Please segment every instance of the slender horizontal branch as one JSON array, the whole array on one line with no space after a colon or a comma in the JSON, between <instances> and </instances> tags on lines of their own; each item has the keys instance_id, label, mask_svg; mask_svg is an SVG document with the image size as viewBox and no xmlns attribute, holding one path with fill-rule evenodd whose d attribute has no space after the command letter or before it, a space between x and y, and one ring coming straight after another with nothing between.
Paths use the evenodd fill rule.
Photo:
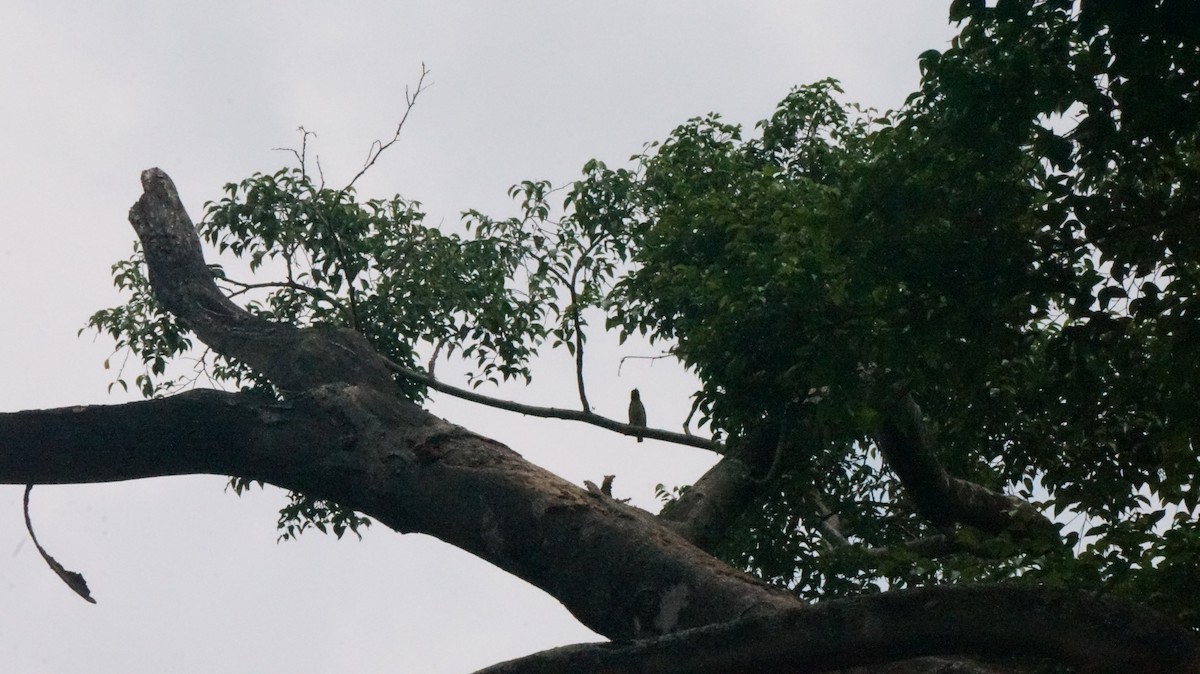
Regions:
<instances>
[{"instance_id":1,"label":"slender horizontal branch","mask_svg":"<svg viewBox=\"0 0 1200 674\"><path fill-rule=\"evenodd\" d=\"M640 436L706 449L718 453L725 453L722 445L710 439L662 430L630 425L591 412L529 405L488 396L450 385L399 364L386 358L387 368L406 378L422 383L435 390L461 399L496 408L531 416L578 421L627 435Z\"/></svg>"}]
</instances>

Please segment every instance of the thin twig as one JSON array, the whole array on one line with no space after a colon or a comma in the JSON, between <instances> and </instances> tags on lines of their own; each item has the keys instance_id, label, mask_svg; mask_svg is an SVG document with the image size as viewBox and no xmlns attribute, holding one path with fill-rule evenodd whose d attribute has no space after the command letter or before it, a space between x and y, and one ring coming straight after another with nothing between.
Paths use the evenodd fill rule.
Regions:
<instances>
[{"instance_id":1,"label":"thin twig","mask_svg":"<svg viewBox=\"0 0 1200 674\"><path fill-rule=\"evenodd\" d=\"M384 144L380 139L373 142L363 167L339 193L339 197L349 192L357 180L365 174L375 163L381 154L397 142L404 126L421 92L430 86L424 83L429 71L422 62L422 71L415 91L411 93L407 87L405 93L406 109L396 128L392 138ZM335 252L341 267L342 275L347 287L350 309L351 327L358 330L360 325L357 293L354 284L357 275L351 276L345 250L335 229L326 217L318 212L320 219L325 225L334 244Z\"/></svg>"},{"instance_id":2,"label":"thin twig","mask_svg":"<svg viewBox=\"0 0 1200 674\"><path fill-rule=\"evenodd\" d=\"M307 138L309 135L316 136L315 132L307 131L303 125L296 129L302 133L302 148L298 151L294 148L277 147L271 149L274 151L288 152L295 156L299 165L302 174L307 175L306 168Z\"/></svg>"},{"instance_id":3,"label":"thin twig","mask_svg":"<svg viewBox=\"0 0 1200 674\"><path fill-rule=\"evenodd\" d=\"M415 90L411 95L407 86L405 93L406 109L396 128L392 139L385 143L378 140L373 142L363 167L341 191L346 192L372 167L382 153L398 141L402 130L420 94L430 86L425 84L426 78L430 72L422 62L422 71Z\"/></svg>"},{"instance_id":4,"label":"thin twig","mask_svg":"<svg viewBox=\"0 0 1200 674\"><path fill-rule=\"evenodd\" d=\"M590 412L590 406L587 399L583 374L584 357L583 352L583 339L577 295L572 284L568 289L571 302L571 319L574 327L575 357L575 365L577 389L583 412Z\"/></svg>"},{"instance_id":5,"label":"thin twig","mask_svg":"<svg viewBox=\"0 0 1200 674\"><path fill-rule=\"evenodd\" d=\"M656 356L643 356L631 355L623 356L619 361L617 374L620 375L620 371L623 365L626 360L648 360L652 361L670 358L675 358L674 354L668 353L667 353Z\"/></svg>"},{"instance_id":6,"label":"thin twig","mask_svg":"<svg viewBox=\"0 0 1200 674\"><path fill-rule=\"evenodd\" d=\"M700 398L698 394L693 396L693 401L688 415L682 425L684 434L690 436L692 435L690 428L690 424L700 405Z\"/></svg>"},{"instance_id":7,"label":"thin twig","mask_svg":"<svg viewBox=\"0 0 1200 674\"><path fill-rule=\"evenodd\" d=\"M570 280L567 286L571 301L571 318L574 328L576 372L577 388L583 410L588 413L591 409L587 400L583 370L584 364L584 341L576 285L580 273L584 268L584 260L606 236L602 235L592 241L578 256L573 267Z\"/></svg>"}]
</instances>

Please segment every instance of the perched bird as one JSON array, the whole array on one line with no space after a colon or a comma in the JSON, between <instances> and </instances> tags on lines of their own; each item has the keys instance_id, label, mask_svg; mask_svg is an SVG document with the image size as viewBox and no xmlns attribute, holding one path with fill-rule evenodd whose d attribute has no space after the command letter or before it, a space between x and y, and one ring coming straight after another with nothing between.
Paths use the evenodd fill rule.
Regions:
<instances>
[{"instance_id":1,"label":"perched bird","mask_svg":"<svg viewBox=\"0 0 1200 674\"><path fill-rule=\"evenodd\" d=\"M647 424L646 412L637 389L632 389L630 397L630 402L628 410L629 421L629 425L645 428ZM639 434L637 438L638 443L643 442L643 436Z\"/></svg>"}]
</instances>

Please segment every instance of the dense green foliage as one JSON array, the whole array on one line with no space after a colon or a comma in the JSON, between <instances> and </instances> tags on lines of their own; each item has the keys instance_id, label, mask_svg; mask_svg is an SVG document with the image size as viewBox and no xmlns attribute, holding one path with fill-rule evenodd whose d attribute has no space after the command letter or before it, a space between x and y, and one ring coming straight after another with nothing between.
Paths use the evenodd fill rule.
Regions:
<instances>
[{"instance_id":1,"label":"dense green foliage","mask_svg":"<svg viewBox=\"0 0 1200 674\"><path fill-rule=\"evenodd\" d=\"M677 344L676 353L702 376L704 400L719 427L734 434L775 418L797 430L784 477L727 547L730 555L760 572L812 595L858 587L1013 576L1111 589L1195 618L1196 596L1178 587L1197 587L1196 477L1200 356L1195 286L1200 274L1200 35L1194 3L1085 3L1078 13L1069 2L956 3L952 10L963 29L947 51L922 54L923 87L898 111L883 115L837 106L831 82L795 90L752 139L715 117L692 120L640 157L636 178L609 177L630 192L637 267L617 288L626 305L619 324ZM816 529L796 525L823 517L810 495L814 480L856 541L880 549L933 531L914 516L875 454L872 437L887 391L911 391L929 416L941 458L952 474L1032 499L1067 524L1064 549L1032 549L958 530L962 552L932 561L893 547L887 556L851 548L828 552Z\"/></svg>"},{"instance_id":2,"label":"dense green foliage","mask_svg":"<svg viewBox=\"0 0 1200 674\"><path fill-rule=\"evenodd\" d=\"M353 326L393 361L418 370L413 349L424 342L474 363L473 383L528 377L530 360L544 342L579 353L588 317L604 313L609 328L659 341L699 376L698 407L718 437L735 439L763 424L778 427L788 450L759 503L728 538L723 551L731 560L811 597L928 582L1015 578L1119 592L1200 624L1200 533L1195 522L1200 348L1200 6L1193 2L1090 0L1077 9L1065 0L954 1L950 15L962 28L949 49L921 54L922 85L899 110L881 113L841 103L833 80L797 88L751 133L714 115L690 120L618 170L592 160L565 195L562 216L552 217L549 184L529 181L513 188L522 215L500 221L469 210L466 237L425 226L417 202L357 201L353 190L317 186L301 167L228 184L225 197L210 204L200 231L209 243L282 280L250 283L213 268L230 294L271 320ZM968 530L935 530L918 517L879 455L873 439L886 400L909 392L925 411L940 458L950 474L1029 499L1064 524L1062 546L1039 546ZM93 315L90 326L109 333L145 363L136 383L149 396L187 383L166 377L167 363L191 349L187 334L153 303L136 257L113 268L118 285L132 292L130 304ZM271 390L238 364L203 359L205 376L237 386ZM935 533L948 534L954 551L931 557L904 543ZM830 546L814 524L833 511L853 546ZM297 497L288 524L327 520ZM419 399L421 388L399 379L400 392Z\"/></svg>"}]
</instances>

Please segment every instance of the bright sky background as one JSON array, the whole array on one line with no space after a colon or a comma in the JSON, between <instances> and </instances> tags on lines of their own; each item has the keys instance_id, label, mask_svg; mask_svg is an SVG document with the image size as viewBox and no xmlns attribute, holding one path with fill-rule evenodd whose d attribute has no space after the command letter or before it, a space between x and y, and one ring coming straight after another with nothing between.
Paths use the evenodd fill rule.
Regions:
<instances>
[{"instance_id":1,"label":"bright sky background","mask_svg":"<svg viewBox=\"0 0 1200 674\"><path fill-rule=\"evenodd\" d=\"M194 219L226 182L282 167L290 156L273 148L298 146L300 124L319 134L313 143L330 184L343 184L359 169L371 141L390 137L424 61L435 85L422 95L401 140L358 185L364 197L404 196L424 203L430 222L459 232L459 212L472 207L503 217L514 212L505 189L522 178L570 182L592 156L615 166L689 117L713 111L748 126L769 115L791 86L831 76L841 79L848 99L883 108L898 106L917 83L916 55L949 40L945 0L842 0L775 2L520 2L428 3L374 2L43 2L0 0L0 373L0 411L124 402L134 396L106 393L109 340L75 335L92 311L122 302L110 284L109 265L128 255L134 235L125 215L140 193L139 171L157 165L172 175ZM100 604L89 605L70 592L41 561L23 528L20 486L0 486L0 669L12 673L140 672L465 672L549 647L596 638L547 595L436 539L372 527L362 543L314 534L276 545L275 517L284 495L273 487L239 498L223 492L225 478L209 476L34 489L33 516L40 540L66 567L83 572ZM705 452L481 408L438 397L433 412L494 438L574 482L616 473L615 494L655 510L654 484L689 484L712 463ZM651 425L676 429L686 415L691 383L678 369L638 360L617 371L619 355L653 355L644 345L618 350L595 336L588 352L589 397L600 413L622 418L630 387L643 390ZM534 404L574 404L571 361L556 353L537 369L535 387L505 389L501 394Z\"/></svg>"}]
</instances>

